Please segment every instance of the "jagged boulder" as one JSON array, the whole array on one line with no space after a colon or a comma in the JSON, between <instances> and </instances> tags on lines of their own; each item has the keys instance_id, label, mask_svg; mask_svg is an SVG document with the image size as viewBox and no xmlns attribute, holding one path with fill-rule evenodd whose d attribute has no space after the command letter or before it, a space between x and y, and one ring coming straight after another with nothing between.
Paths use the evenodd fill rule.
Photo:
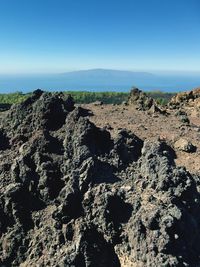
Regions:
<instances>
[{"instance_id":1,"label":"jagged boulder","mask_svg":"<svg viewBox=\"0 0 200 267\"><path fill-rule=\"evenodd\" d=\"M198 244L200 236L199 225L200 221L200 217L198 213L199 208L200 198L196 185L195 179L184 169L175 167L174 159L175 155L172 149L167 147L165 143L157 143L145 142L142 152L142 156L138 163L138 173L133 177L134 181L134 196L130 195L128 202L135 208L129 221L126 228L127 250L120 244L118 246L120 258L123 259L123 266L199 266L199 253Z\"/></svg>"},{"instance_id":2,"label":"jagged boulder","mask_svg":"<svg viewBox=\"0 0 200 267\"><path fill-rule=\"evenodd\" d=\"M184 92L179 93L174 96L170 101L168 105L171 108L178 108L186 106L199 106L200 92L200 88L196 88L196 89L190 91Z\"/></svg>"},{"instance_id":3,"label":"jagged boulder","mask_svg":"<svg viewBox=\"0 0 200 267\"><path fill-rule=\"evenodd\" d=\"M48 131L53 130L57 130L62 127L65 122L66 117L68 113L74 109L74 104L73 99L69 96L64 101L64 96L60 93L56 93L52 95L51 93L44 93L42 90L38 89L27 99L23 102L19 104L13 105L7 115L2 120L2 124L9 135L13 137L13 135L29 136L35 131L44 129Z\"/></svg>"},{"instance_id":4,"label":"jagged boulder","mask_svg":"<svg viewBox=\"0 0 200 267\"><path fill-rule=\"evenodd\" d=\"M130 94L127 102L129 106L130 105L135 106L136 109L143 111L149 111L152 113L158 113L165 114L165 111L164 111L159 107L154 99L146 94L146 93L142 91L137 88L133 88L130 92Z\"/></svg>"}]
</instances>

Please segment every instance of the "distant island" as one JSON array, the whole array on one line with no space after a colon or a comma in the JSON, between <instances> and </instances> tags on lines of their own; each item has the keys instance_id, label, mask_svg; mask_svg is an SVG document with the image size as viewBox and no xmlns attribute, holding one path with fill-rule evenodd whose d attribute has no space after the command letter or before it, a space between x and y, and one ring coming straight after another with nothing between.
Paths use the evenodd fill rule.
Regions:
<instances>
[{"instance_id":1,"label":"distant island","mask_svg":"<svg viewBox=\"0 0 200 267\"><path fill-rule=\"evenodd\" d=\"M70 72L63 73L63 74L70 82L81 81L84 83L91 84L91 85L95 84L114 85L114 84L118 85L122 85L130 84L134 85L138 80L151 79L156 78L154 77L156 76L151 73L145 72L137 72L120 70L104 69L91 69L87 70L83 70Z\"/></svg>"},{"instance_id":2,"label":"distant island","mask_svg":"<svg viewBox=\"0 0 200 267\"><path fill-rule=\"evenodd\" d=\"M122 87L126 88L130 87L135 86L142 81L145 81L152 82L156 79L156 75L146 72L124 71L124 70L102 69L97 69L82 70L78 71L68 72L62 74L65 78L69 84L75 85L80 82L85 86L87 86L86 85L90 87L95 85L100 86L103 88L112 88L116 87L117 88Z\"/></svg>"},{"instance_id":3,"label":"distant island","mask_svg":"<svg viewBox=\"0 0 200 267\"><path fill-rule=\"evenodd\" d=\"M145 91L152 91L158 90L166 92L174 92L190 90L200 85L200 74L186 73L184 74L175 72L173 73L162 73L152 72L132 71L96 68L94 69L74 71L54 74L41 74L19 75L0 75L0 93L6 93L20 91L24 93L32 91L38 88L42 88L43 90L54 91L64 91L68 90L75 91L86 91L101 92L105 91L120 92L129 92L130 88L135 87L139 88Z\"/></svg>"}]
</instances>

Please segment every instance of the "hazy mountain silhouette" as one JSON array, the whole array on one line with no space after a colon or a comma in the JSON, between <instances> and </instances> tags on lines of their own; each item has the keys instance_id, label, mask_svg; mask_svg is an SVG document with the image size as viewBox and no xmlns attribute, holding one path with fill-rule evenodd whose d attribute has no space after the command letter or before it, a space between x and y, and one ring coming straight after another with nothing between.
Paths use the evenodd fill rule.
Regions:
<instances>
[{"instance_id":1,"label":"hazy mountain silhouette","mask_svg":"<svg viewBox=\"0 0 200 267\"><path fill-rule=\"evenodd\" d=\"M104 69L91 69L89 70L83 70L64 73L63 74L68 82L71 84L81 83L84 85L93 85L112 86L116 85L117 86L131 85L135 85L139 82L137 81L145 80L143 81L155 79L155 77L153 74L146 72L140 72L124 71L120 70Z\"/></svg>"}]
</instances>

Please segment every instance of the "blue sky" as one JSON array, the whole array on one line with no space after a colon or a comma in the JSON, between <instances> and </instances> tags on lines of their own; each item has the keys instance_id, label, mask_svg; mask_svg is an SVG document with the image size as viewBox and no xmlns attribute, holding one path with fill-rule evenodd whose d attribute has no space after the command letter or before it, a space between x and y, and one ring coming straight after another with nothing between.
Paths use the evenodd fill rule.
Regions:
<instances>
[{"instance_id":1,"label":"blue sky","mask_svg":"<svg viewBox=\"0 0 200 267\"><path fill-rule=\"evenodd\" d=\"M194 0L0 0L0 73L49 73L92 68L106 68L130 70L161 70L200 71L200 0Z\"/></svg>"}]
</instances>

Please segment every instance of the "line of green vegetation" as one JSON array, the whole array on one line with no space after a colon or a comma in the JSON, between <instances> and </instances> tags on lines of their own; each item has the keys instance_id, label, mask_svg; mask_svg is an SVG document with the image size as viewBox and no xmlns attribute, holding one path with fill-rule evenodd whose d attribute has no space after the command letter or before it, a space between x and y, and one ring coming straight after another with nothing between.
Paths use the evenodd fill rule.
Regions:
<instances>
[{"instance_id":1,"label":"line of green vegetation","mask_svg":"<svg viewBox=\"0 0 200 267\"><path fill-rule=\"evenodd\" d=\"M149 91L151 92L147 92L147 94L156 100L159 105L167 105L167 104L174 95L175 95L177 94L173 92L173 93L158 91Z\"/></svg>"},{"instance_id":2,"label":"line of green vegetation","mask_svg":"<svg viewBox=\"0 0 200 267\"><path fill-rule=\"evenodd\" d=\"M80 91L74 92L76 91L67 91L69 92L64 92L64 94L70 94L74 99L76 103L85 104L91 103L97 101L101 101L105 104L120 104L128 99L129 93L119 92L94 92Z\"/></svg>"},{"instance_id":3,"label":"line of green vegetation","mask_svg":"<svg viewBox=\"0 0 200 267\"><path fill-rule=\"evenodd\" d=\"M98 92L78 91L65 91L64 94L70 94L74 99L76 103L82 104L86 104L91 103L97 101L101 101L105 104L120 104L128 99L129 93L125 92ZM27 93L25 94L21 92L15 92L17 93L1 94L0 95L0 104L14 104L22 102L30 96L31 96L31 93ZM155 99L156 99L159 104L164 105L168 103L168 102L175 93L167 93L159 91L152 91L150 92L146 92L147 94Z\"/></svg>"},{"instance_id":4,"label":"line of green vegetation","mask_svg":"<svg viewBox=\"0 0 200 267\"><path fill-rule=\"evenodd\" d=\"M26 94L21 93L23 92L14 92L16 93L0 94L0 104L14 104L19 103L27 99L31 94L32 93Z\"/></svg>"}]
</instances>

